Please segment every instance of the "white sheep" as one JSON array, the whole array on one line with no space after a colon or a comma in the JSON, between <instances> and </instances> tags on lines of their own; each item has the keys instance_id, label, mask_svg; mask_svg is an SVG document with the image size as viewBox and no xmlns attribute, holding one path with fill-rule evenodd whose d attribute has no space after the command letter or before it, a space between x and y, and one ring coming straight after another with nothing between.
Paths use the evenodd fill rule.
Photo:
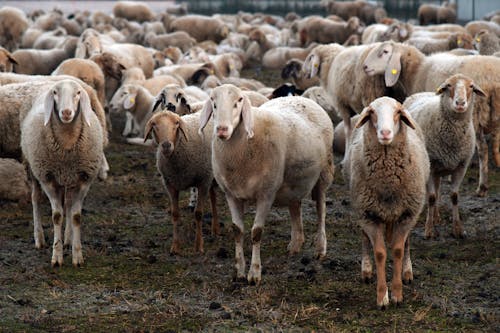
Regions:
<instances>
[{"instance_id":1,"label":"white sheep","mask_svg":"<svg viewBox=\"0 0 500 333\"><path fill-rule=\"evenodd\" d=\"M389 303L385 264L387 257L385 239L392 248L393 258L393 275L391 287L392 301L397 304L403 301L402 281L409 282L413 279L410 251L409 236L425 203L425 187L429 174L429 161L422 133L418 126L400 103L390 97L382 97L373 101L362 112L353 132L352 142L347 153L343 170L349 182L350 192L355 215L362 229L362 279L368 281L373 277L373 271L369 248L371 243L376 263L377 287L377 305L384 309Z\"/></svg>"},{"instance_id":2,"label":"white sheep","mask_svg":"<svg viewBox=\"0 0 500 333\"><path fill-rule=\"evenodd\" d=\"M440 85L436 93L420 93L410 96L403 105L410 113L422 129L431 165L431 176L427 184L428 200L428 212L424 235L428 238L438 236L434 226L439 223L438 205L440 196L439 191L441 177L451 175L451 190L453 233L457 238L466 236L459 216L458 201L458 191L470 161L473 155L475 146L475 134L473 122L474 94L485 96L484 92L467 76L458 74L449 78Z\"/></svg>"},{"instance_id":3,"label":"white sheep","mask_svg":"<svg viewBox=\"0 0 500 333\"><path fill-rule=\"evenodd\" d=\"M22 204L28 204L30 197L30 186L24 166L15 159L5 158L0 158L0 200L16 201Z\"/></svg>"},{"instance_id":4,"label":"white sheep","mask_svg":"<svg viewBox=\"0 0 500 333\"><path fill-rule=\"evenodd\" d=\"M311 100L300 97L286 97L274 99L263 104L258 108L251 107L250 102L238 87L231 85L224 85L214 88L202 112L200 127L200 133L213 115L212 164L214 176L218 184L225 193L236 232L235 236L236 278L244 278L246 269L243 248L244 225L243 220L244 203L249 200L256 200L256 214L252 231L252 241L253 247L251 263L247 278L250 283L261 283L260 243L265 220L273 203L289 206L292 223L292 233L288 251L293 254L299 252L304 240L301 213L301 200L310 193L316 202L318 227L316 242L316 256L323 257L326 253L325 212L325 201L326 191L332 182L334 169L332 149L333 133L333 126L330 119L324 110Z\"/></svg>"},{"instance_id":5,"label":"white sheep","mask_svg":"<svg viewBox=\"0 0 500 333\"><path fill-rule=\"evenodd\" d=\"M63 264L63 247L61 234L63 218L66 218L64 242L72 245L72 262L75 267L84 263L80 240L81 212L83 201L92 183L97 176L103 162L103 131L98 119L91 107L89 97L84 89L73 80L63 80L56 83L48 90L40 95L21 125L21 145L23 154L33 178L32 191L35 242L36 248L41 248L45 242L43 232L40 206L42 189L49 198L52 209L52 219L54 226L54 239L51 265L55 266Z\"/></svg>"},{"instance_id":6,"label":"white sheep","mask_svg":"<svg viewBox=\"0 0 500 333\"><path fill-rule=\"evenodd\" d=\"M156 156L158 168L170 198L172 224L173 222L173 240L170 250L170 254L179 254L181 250L181 242L179 237L178 226L180 217L179 206L179 191L193 187L197 188L198 197L196 206L194 210L196 225L195 251L203 253L202 220L204 202L209 194L212 208L212 234L219 234L219 226L216 207L216 200L211 163L211 143L210 139L211 133L207 133L202 137L197 134L201 113L197 113L183 116L169 111L162 111L154 114L146 125L144 140L146 141L150 136L158 146Z\"/></svg>"}]
</instances>

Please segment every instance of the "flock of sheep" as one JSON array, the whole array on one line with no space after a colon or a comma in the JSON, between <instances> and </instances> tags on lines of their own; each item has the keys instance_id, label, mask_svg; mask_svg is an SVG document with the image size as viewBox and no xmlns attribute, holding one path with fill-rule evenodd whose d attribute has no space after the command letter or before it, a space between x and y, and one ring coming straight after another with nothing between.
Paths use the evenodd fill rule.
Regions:
<instances>
[{"instance_id":1,"label":"flock of sheep","mask_svg":"<svg viewBox=\"0 0 500 333\"><path fill-rule=\"evenodd\" d=\"M478 195L485 196L488 190L488 137L492 141L494 163L500 167L500 43L500 11L485 20L469 22L465 27L456 24L456 5L422 6L418 13L420 25L389 18L383 7L364 1L323 1L329 15L301 17L291 12L285 17L246 13L207 16L187 14L185 5L170 5L163 13L153 13L144 2L117 1L111 15L100 11L64 13L58 10L25 13L13 7L0 7L0 174L2 178L0 193L3 199L24 200L30 185L36 248L45 246L40 206L43 192L50 200L54 230L52 266L63 265L63 244L72 246L72 262L76 267L84 263L80 235L83 201L95 179L105 180L109 169L104 152L112 126L109 113L122 117L125 123L122 133L130 143L157 146L157 166L170 198L173 237L170 253L181 253L179 230L179 191L191 189L196 225L195 250L203 253L202 210L208 196L212 206L212 233L219 234L215 192L217 186L224 192L234 225L236 276L258 284L261 280L260 244L265 220L273 204L289 207L291 222L290 254L299 252L304 242L300 201L310 194L316 203L318 229L315 247L317 258L326 256L325 207L326 193L334 178L334 153L344 154L341 168L350 186L353 215L362 227L362 278L369 281L374 276L370 247L374 250L377 284L377 306L384 308L390 303L385 274L386 244L391 246L394 263L390 297L394 303L402 302L402 283L413 280L408 237L425 205L429 205L424 236L435 238L441 178L451 175L453 235L463 238L466 234L459 216L458 192L471 158L477 148L480 168ZM294 84L268 88L260 81L239 77L242 68L282 69L282 76ZM244 229L243 214L248 201L257 204L251 235L252 255L248 273L243 249Z\"/></svg>"}]
</instances>

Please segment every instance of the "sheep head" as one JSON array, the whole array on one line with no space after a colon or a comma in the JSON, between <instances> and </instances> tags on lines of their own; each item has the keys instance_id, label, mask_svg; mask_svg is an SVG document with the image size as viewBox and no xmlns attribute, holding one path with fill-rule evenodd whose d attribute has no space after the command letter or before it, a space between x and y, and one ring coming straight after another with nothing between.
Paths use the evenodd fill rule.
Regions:
<instances>
[{"instance_id":1,"label":"sheep head","mask_svg":"<svg viewBox=\"0 0 500 333\"><path fill-rule=\"evenodd\" d=\"M90 99L86 91L77 83L71 80L63 80L56 83L46 94L44 101L44 125L46 126L49 122L53 113L55 113L58 119L64 124L70 124L75 120L80 112L89 127L90 125L90 117L93 112L90 103Z\"/></svg>"},{"instance_id":2,"label":"sheep head","mask_svg":"<svg viewBox=\"0 0 500 333\"><path fill-rule=\"evenodd\" d=\"M138 90L137 86L132 84L125 84L118 89L113 96L109 104L111 112L128 111L133 109L136 103L136 99Z\"/></svg>"},{"instance_id":3,"label":"sheep head","mask_svg":"<svg viewBox=\"0 0 500 333\"><path fill-rule=\"evenodd\" d=\"M392 42L384 42L370 51L364 63L363 69L367 75L372 76L384 74L385 84L388 88L394 86L398 81L401 71L401 53L396 44Z\"/></svg>"},{"instance_id":4,"label":"sheep head","mask_svg":"<svg viewBox=\"0 0 500 333\"><path fill-rule=\"evenodd\" d=\"M177 114L169 111L163 111L153 115L146 125L145 130L144 142L151 137L162 151L163 154L168 157L173 153L182 135L187 142L188 140L185 130L185 123L181 117Z\"/></svg>"},{"instance_id":5,"label":"sheep head","mask_svg":"<svg viewBox=\"0 0 500 333\"><path fill-rule=\"evenodd\" d=\"M176 113L182 116L183 115L191 113L191 108L187 100L186 94L180 86L176 84L169 84L164 87L157 97L153 109L153 113L160 105L170 111Z\"/></svg>"},{"instance_id":6,"label":"sheep head","mask_svg":"<svg viewBox=\"0 0 500 333\"><path fill-rule=\"evenodd\" d=\"M445 103L450 106L453 111L457 113L464 113L468 111L473 102L473 93L485 97L486 95L482 89L474 83L472 79L462 74L457 74L450 77L438 87L436 94L442 95L442 103ZM449 108L441 108L445 110Z\"/></svg>"},{"instance_id":7,"label":"sheep head","mask_svg":"<svg viewBox=\"0 0 500 333\"><path fill-rule=\"evenodd\" d=\"M416 124L412 118L399 102L392 98L388 97L380 97L372 102L370 105L363 110L355 127L359 128L364 125L367 124L374 129L379 143L383 145L389 145L393 142L394 138L400 130L402 122L412 129L416 129Z\"/></svg>"},{"instance_id":8,"label":"sheep head","mask_svg":"<svg viewBox=\"0 0 500 333\"><path fill-rule=\"evenodd\" d=\"M214 131L218 138L226 141L230 139L234 131L242 121L249 139L253 137L253 119L251 103L238 87L230 84L225 84L213 89L210 98L206 102L202 112L199 132L201 133L212 115L214 119Z\"/></svg>"}]
</instances>

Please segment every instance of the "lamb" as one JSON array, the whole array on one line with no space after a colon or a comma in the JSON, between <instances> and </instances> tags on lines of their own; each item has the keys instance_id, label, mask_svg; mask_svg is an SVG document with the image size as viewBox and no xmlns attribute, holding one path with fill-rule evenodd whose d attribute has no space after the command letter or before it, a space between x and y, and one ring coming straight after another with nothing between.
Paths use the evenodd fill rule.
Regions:
<instances>
[{"instance_id":1,"label":"lamb","mask_svg":"<svg viewBox=\"0 0 500 333\"><path fill-rule=\"evenodd\" d=\"M128 20L140 22L151 21L155 19L155 15L152 11L147 4L141 2L131 1L118 1L113 8L113 13L115 17L124 18Z\"/></svg>"},{"instance_id":2,"label":"lamb","mask_svg":"<svg viewBox=\"0 0 500 333\"><path fill-rule=\"evenodd\" d=\"M440 6L428 4L423 4L419 6L418 12L418 16L420 25L438 24L445 23L455 23L457 18L456 11L456 3L449 3L446 1Z\"/></svg>"},{"instance_id":3,"label":"lamb","mask_svg":"<svg viewBox=\"0 0 500 333\"><path fill-rule=\"evenodd\" d=\"M500 167L500 124L497 119L500 108L500 59L492 56L468 56L464 57L456 56L446 53L439 53L426 57L414 47L390 42L385 42L374 48L366 59L364 70L370 76L384 76L385 85L389 88L402 91L407 96L417 92L428 91L434 91L441 83L454 74L461 73L471 78L481 88L487 97L480 97L475 100L473 119L475 128L480 170L479 185L476 192L478 196L486 196L488 191L488 147L485 136L490 132L493 145L493 153L495 164Z\"/></svg>"},{"instance_id":4,"label":"lamb","mask_svg":"<svg viewBox=\"0 0 500 333\"><path fill-rule=\"evenodd\" d=\"M17 8L7 6L3 6L0 10L0 46L4 47L11 52L15 51L18 47L21 42L22 37L24 33L29 27L29 22L24 12Z\"/></svg>"},{"instance_id":5,"label":"lamb","mask_svg":"<svg viewBox=\"0 0 500 333\"><path fill-rule=\"evenodd\" d=\"M458 201L458 191L474 152L475 146L475 136L473 120L474 95L486 96L484 92L467 76L457 74L449 78L440 85L436 94L430 93L418 93L409 97L403 105L422 129L430 161L431 169L429 180L427 184L428 212L425 228L425 237L430 238L438 235L434 225L440 222L438 208L440 195L439 190L441 178L451 174L451 199L453 206L452 212L453 228L453 235L458 238L462 238L466 235L459 216Z\"/></svg>"},{"instance_id":6,"label":"lamb","mask_svg":"<svg viewBox=\"0 0 500 333\"><path fill-rule=\"evenodd\" d=\"M199 42L207 40L211 40L218 43L227 37L229 33L229 28L222 20L206 16L198 15L186 15L175 19L171 22L169 27L171 32L178 31L185 31Z\"/></svg>"},{"instance_id":7,"label":"lamb","mask_svg":"<svg viewBox=\"0 0 500 333\"><path fill-rule=\"evenodd\" d=\"M302 45L308 45L313 42L324 44L329 43L337 43L342 44L353 34L362 34L362 28L359 18L355 17L351 17L347 22L340 23L318 17L317 19L311 20L307 26L300 32Z\"/></svg>"},{"instance_id":8,"label":"lamb","mask_svg":"<svg viewBox=\"0 0 500 333\"><path fill-rule=\"evenodd\" d=\"M429 160L421 130L401 104L390 97L380 97L373 101L362 112L353 132L352 143L349 147L343 170L349 182L351 200L355 216L362 230L362 250L361 275L363 280L370 281L373 275L372 262L368 251L371 243L375 259L377 282L377 306L383 309L389 305L389 298L386 277L385 263L387 258L385 240L391 245L393 256L393 274L391 288L392 300L396 305L403 301L402 281L410 283L413 279L409 235L425 203L425 185L429 176Z\"/></svg>"},{"instance_id":9,"label":"lamb","mask_svg":"<svg viewBox=\"0 0 500 333\"><path fill-rule=\"evenodd\" d=\"M51 89L39 95L31 110L21 124L21 147L32 178L32 196L35 243L36 248L42 248L45 242L42 225L41 209L42 189L49 198L52 209L52 219L54 226L54 235L53 252L51 262L52 266L61 266L63 262L63 247L61 234L63 218L67 218L63 243L72 245L72 262L74 266L81 266L84 262L80 237L80 228L82 220L81 211L84 199L92 183L96 178L103 162L103 141L104 135L98 119L91 107L89 95L75 80L62 80L54 84Z\"/></svg>"},{"instance_id":10,"label":"lamb","mask_svg":"<svg viewBox=\"0 0 500 333\"><path fill-rule=\"evenodd\" d=\"M30 194L30 186L24 166L15 159L4 158L0 158L0 179L2 180L0 183L0 200L16 201L22 204L26 204L29 202Z\"/></svg>"},{"instance_id":11,"label":"lamb","mask_svg":"<svg viewBox=\"0 0 500 333\"><path fill-rule=\"evenodd\" d=\"M206 103L201 116L200 131L201 133L213 114L212 165L214 176L220 188L224 191L230 208L235 231L236 259L236 278L245 278L245 260L243 250L243 240L244 230L243 215L244 205L247 200L256 200L256 214L252 231L252 241L253 247L251 263L247 278L250 283L261 283L260 245L265 219L273 203L281 205L288 205L292 221L292 236L288 251L293 254L299 252L304 240L301 216L301 200L310 193L316 202L318 229L316 241L316 255L323 258L326 253L325 215L325 201L326 191L332 182L334 169L332 149L333 125L324 110L312 101L301 97L285 97L271 100L256 108L251 107L249 102L238 87L231 85L223 85L212 90L211 97Z\"/></svg>"},{"instance_id":12,"label":"lamb","mask_svg":"<svg viewBox=\"0 0 500 333\"><path fill-rule=\"evenodd\" d=\"M452 33L445 39L435 39L426 37L412 38L409 39L404 43L414 46L418 49L423 53L427 55L434 53L447 51L458 48L473 50L473 41L472 37L468 34L458 33Z\"/></svg>"},{"instance_id":13,"label":"lamb","mask_svg":"<svg viewBox=\"0 0 500 333\"><path fill-rule=\"evenodd\" d=\"M205 199L210 193L210 198L212 210L212 234L216 235L220 233L216 205L216 197L214 179L211 163L211 147L210 134L198 135L197 131L200 121L200 113L182 116L169 111L162 111L153 115L146 125L144 141L151 136L158 146L156 154L157 168L162 177L163 182L167 190L170 199L171 215L173 226L173 240L170 250L170 254L181 254L181 243L178 228L180 216L179 207L179 191L193 187L197 188L198 197L194 211L196 224L195 251L203 254L202 218Z\"/></svg>"},{"instance_id":14,"label":"lamb","mask_svg":"<svg viewBox=\"0 0 500 333\"><path fill-rule=\"evenodd\" d=\"M12 72L13 70L13 65L18 63L9 51L2 47L0 47L0 72Z\"/></svg>"},{"instance_id":15,"label":"lamb","mask_svg":"<svg viewBox=\"0 0 500 333\"><path fill-rule=\"evenodd\" d=\"M498 52L500 52L500 39L497 35L492 33L487 30L483 29L475 35L474 39L474 43L475 47L479 52L480 55L493 55Z\"/></svg>"}]
</instances>

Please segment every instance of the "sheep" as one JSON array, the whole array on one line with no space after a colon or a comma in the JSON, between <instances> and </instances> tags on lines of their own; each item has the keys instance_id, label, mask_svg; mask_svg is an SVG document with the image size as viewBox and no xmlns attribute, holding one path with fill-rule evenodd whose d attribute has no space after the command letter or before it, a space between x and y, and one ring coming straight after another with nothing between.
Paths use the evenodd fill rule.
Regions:
<instances>
[{"instance_id":1,"label":"sheep","mask_svg":"<svg viewBox=\"0 0 500 333\"><path fill-rule=\"evenodd\" d=\"M186 15L175 19L171 22L169 27L171 32L180 31L185 31L199 42L207 40L212 40L217 43L221 41L227 37L229 33L229 28L224 22L218 19L206 16L198 15Z\"/></svg>"},{"instance_id":2,"label":"sheep","mask_svg":"<svg viewBox=\"0 0 500 333\"><path fill-rule=\"evenodd\" d=\"M181 116L170 111L163 111L154 114L146 124L144 140L146 141L150 135L158 146L156 154L157 168L162 177L163 182L167 190L170 199L171 215L173 226L173 240L170 250L170 254L181 254L181 244L178 227L180 217L179 208L179 192L196 186L198 195L194 211L196 224L195 252L204 253L203 245L202 226L203 205L209 193L212 210L212 234L216 235L220 233L216 205L216 199L211 162L211 147L210 134L206 133L200 137L197 132L200 121L200 113Z\"/></svg>"},{"instance_id":3,"label":"sheep","mask_svg":"<svg viewBox=\"0 0 500 333\"><path fill-rule=\"evenodd\" d=\"M310 44L307 48L295 47L279 47L268 50L262 57L262 67L269 69L281 69L285 63L292 59L298 59L304 61L307 56L314 47L316 47L316 44Z\"/></svg>"},{"instance_id":4,"label":"sheep","mask_svg":"<svg viewBox=\"0 0 500 333\"><path fill-rule=\"evenodd\" d=\"M410 38L404 43L414 46L418 49L423 53L427 55L434 53L447 51L458 48L469 49L473 49L473 41L472 37L468 34L456 33L452 33L445 39L419 38Z\"/></svg>"},{"instance_id":5,"label":"sheep","mask_svg":"<svg viewBox=\"0 0 500 333\"><path fill-rule=\"evenodd\" d=\"M483 29L476 34L474 38L474 47L478 50L480 55L494 55L495 53L500 51L500 38L496 35L487 30Z\"/></svg>"},{"instance_id":6,"label":"sheep","mask_svg":"<svg viewBox=\"0 0 500 333\"><path fill-rule=\"evenodd\" d=\"M4 158L0 158L0 179L2 180L0 183L0 200L16 201L22 204L26 204L29 202L30 194L30 184L29 184L25 168L21 163L14 159Z\"/></svg>"},{"instance_id":7,"label":"sheep","mask_svg":"<svg viewBox=\"0 0 500 333\"><path fill-rule=\"evenodd\" d=\"M411 24L405 23L400 21L396 21L390 25L382 24L373 24L365 28L363 31L361 39L362 39L362 44L369 44L388 40L392 40L398 42L402 42L406 40L411 36L413 32L413 28Z\"/></svg>"},{"instance_id":8,"label":"sheep","mask_svg":"<svg viewBox=\"0 0 500 333\"><path fill-rule=\"evenodd\" d=\"M349 183L350 195L355 217L362 229L362 249L361 276L364 281L370 281L373 275L372 262L369 253L370 243L375 257L377 281L377 306L383 309L389 305L389 298L386 277L385 263L387 258L385 240L391 245L393 256L393 270L391 298L396 305L403 301L402 280L406 283L413 281L409 236L425 203L425 186L429 176L429 160L421 130L401 104L390 97L380 97L371 102L362 112L355 126L352 139L343 168L346 177Z\"/></svg>"},{"instance_id":9,"label":"sheep","mask_svg":"<svg viewBox=\"0 0 500 333\"><path fill-rule=\"evenodd\" d=\"M484 92L467 76L457 74L449 78L440 85L436 93L418 93L409 97L403 105L420 126L423 132L431 166L430 178L427 184L428 210L427 219L425 227L425 237L430 238L438 235L434 225L439 223L438 207L439 203L439 190L441 178L451 174L451 199L453 206L452 213L453 227L453 235L458 238L462 238L466 235L459 216L458 201L458 192L466 171L475 149L475 134L473 122L473 115L474 95L486 96Z\"/></svg>"},{"instance_id":10,"label":"sheep","mask_svg":"<svg viewBox=\"0 0 500 333\"><path fill-rule=\"evenodd\" d=\"M196 81L200 79L204 75L208 76L209 75L215 74L215 66L211 63L194 63L190 64L181 64L162 67L159 68L154 71L154 76L165 75L176 75L182 78L185 82ZM205 79L203 78L201 82Z\"/></svg>"},{"instance_id":11,"label":"sheep","mask_svg":"<svg viewBox=\"0 0 500 333\"><path fill-rule=\"evenodd\" d=\"M306 78L311 79L316 76L319 77L319 81L322 87L326 87L328 80L328 74L333 60L339 53L345 49L345 47L336 43L330 43L332 44L320 45L315 47L307 56L304 62L303 67L303 71L305 74Z\"/></svg>"},{"instance_id":12,"label":"sheep","mask_svg":"<svg viewBox=\"0 0 500 333\"><path fill-rule=\"evenodd\" d=\"M500 37L500 26L497 24L493 22L483 21L472 21L468 23L467 23L464 28L471 36L474 36L482 30L487 30L495 34L499 37Z\"/></svg>"},{"instance_id":13,"label":"sheep","mask_svg":"<svg viewBox=\"0 0 500 333\"><path fill-rule=\"evenodd\" d=\"M224 84L230 84L235 85L241 88L242 89L246 89L255 91L259 91L261 89L265 88L265 85L259 81L254 79L249 79L233 77L229 77L221 79L221 83Z\"/></svg>"},{"instance_id":14,"label":"sheep","mask_svg":"<svg viewBox=\"0 0 500 333\"><path fill-rule=\"evenodd\" d=\"M456 11L456 3L449 3L446 1L440 6L428 4L422 4L419 8L417 13L420 25L438 24L445 23L455 23L457 18Z\"/></svg>"},{"instance_id":15,"label":"sheep","mask_svg":"<svg viewBox=\"0 0 500 333\"><path fill-rule=\"evenodd\" d=\"M320 18L310 21L308 25L300 32L302 44L308 45L313 42L317 42L322 44L335 42L341 44L345 42L352 34L359 34L363 31L358 17L352 17L346 22L339 23L326 19Z\"/></svg>"},{"instance_id":16,"label":"sheep","mask_svg":"<svg viewBox=\"0 0 500 333\"><path fill-rule=\"evenodd\" d=\"M96 178L103 162L103 142L104 134L98 118L91 108L89 95L75 80L63 80L53 84L50 89L40 94L21 124L21 144L23 155L32 177L32 197L35 243L36 248L42 248L45 242L42 225L40 205L42 197L42 189L50 200L54 227L54 235L53 252L51 262L52 266L61 266L63 262L62 225L64 216L66 220L64 243L72 246L72 262L74 266L81 266L84 262L80 237L81 213L83 202L91 185Z\"/></svg>"},{"instance_id":17,"label":"sheep","mask_svg":"<svg viewBox=\"0 0 500 333\"><path fill-rule=\"evenodd\" d=\"M0 72L12 72L13 70L13 65L18 63L9 51L2 47L0 47Z\"/></svg>"},{"instance_id":18,"label":"sheep","mask_svg":"<svg viewBox=\"0 0 500 333\"><path fill-rule=\"evenodd\" d=\"M209 100L207 100L201 115L200 130L201 133L213 114L212 165L214 176L219 186L225 193L235 229L236 261L236 277L245 279L245 260L243 250L243 238L244 232L243 213L244 205L247 200L256 200L256 214L252 231L252 241L253 247L251 263L247 278L250 283L261 283L260 243L265 220L274 202L280 205L288 205L292 221L292 234L289 250L290 254L298 253L304 241L301 214L301 200L312 191L312 197L316 202L318 229L316 241L316 257L324 257L326 253L325 212L325 201L326 191L332 182L334 169L332 149L333 125L324 110L312 101L301 97L285 97L271 100L254 109L238 87L231 85L223 85L213 89Z\"/></svg>"},{"instance_id":19,"label":"sheep","mask_svg":"<svg viewBox=\"0 0 500 333\"><path fill-rule=\"evenodd\" d=\"M140 84L146 80L144 73L141 68L137 67L130 67L132 68L127 68L122 70L121 81L121 85L127 84L138 83Z\"/></svg>"},{"instance_id":20,"label":"sheep","mask_svg":"<svg viewBox=\"0 0 500 333\"><path fill-rule=\"evenodd\" d=\"M70 75L78 78L96 90L98 99L102 106L106 106L105 91L105 77L100 67L93 61L87 59L74 58L63 61L52 73L52 75Z\"/></svg>"},{"instance_id":21,"label":"sheep","mask_svg":"<svg viewBox=\"0 0 500 333\"><path fill-rule=\"evenodd\" d=\"M7 6L3 6L0 10L0 46L5 47L8 51L12 52L16 50L21 42L23 34L27 30L29 26L29 22L24 12L17 8Z\"/></svg>"},{"instance_id":22,"label":"sheep","mask_svg":"<svg viewBox=\"0 0 500 333\"><path fill-rule=\"evenodd\" d=\"M480 196L486 196L488 191L488 147L485 136L490 132L493 148L493 153L495 164L500 167L500 125L498 121L498 110L500 110L500 59L492 56L468 56L464 57L456 56L446 53L439 53L426 57L414 47L390 42L385 42L374 48L365 60L364 69L369 76L384 76L385 85L389 88L402 91L407 96L417 92L434 91L441 83L454 74L460 73L468 76L482 89L486 96L475 99L474 114L474 122L479 160L479 185L475 193Z\"/></svg>"},{"instance_id":23,"label":"sheep","mask_svg":"<svg viewBox=\"0 0 500 333\"><path fill-rule=\"evenodd\" d=\"M327 92L323 86L312 86L306 90L300 95L303 97L308 98L314 101L322 107L327 113L330 117L333 123L336 124L342 120L333 105L332 100L330 96ZM334 143L337 144L335 141L334 139Z\"/></svg>"},{"instance_id":24,"label":"sheep","mask_svg":"<svg viewBox=\"0 0 500 333\"><path fill-rule=\"evenodd\" d=\"M178 64L178 63L182 56L182 52L180 48L176 47L169 47L167 48L166 48L161 51L157 51L153 53L153 58L155 62L155 69L162 67L167 65L166 61L169 60L173 64Z\"/></svg>"},{"instance_id":25,"label":"sheep","mask_svg":"<svg viewBox=\"0 0 500 333\"><path fill-rule=\"evenodd\" d=\"M147 33L145 36L145 45L154 48L158 50L162 50L169 47L176 47L181 48L182 52L186 52L192 47L196 45L196 40L192 37L185 31L178 31L174 32L168 33L158 35L153 33Z\"/></svg>"},{"instance_id":26,"label":"sheep","mask_svg":"<svg viewBox=\"0 0 500 333\"><path fill-rule=\"evenodd\" d=\"M354 16L360 16L361 9L365 3L364 1L346 1L340 2L333 0L328 0L330 1L323 2L329 14L336 15L340 17L345 20L347 20Z\"/></svg>"},{"instance_id":27,"label":"sheep","mask_svg":"<svg viewBox=\"0 0 500 333\"><path fill-rule=\"evenodd\" d=\"M281 74L282 79L286 80L291 78L294 84L297 88L301 90L305 90L313 86L318 85L319 81L319 77L309 77L307 76L303 66L304 62L298 59L290 59L283 68Z\"/></svg>"},{"instance_id":28,"label":"sheep","mask_svg":"<svg viewBox=\"0 0 500 333\"><path fill-rule=\"evenodd\" d=\"M47 50L27 49L20 49L12 53L12 57L15 59L17 64L14 64L13 71L18 74L41 75L49 75L54 71L61 62L74 56L74 52L69 42L62 47L64 48Z\"/></svg>"},{"instance_id":29,"label":"sheep","mask_svg":"<svg viewBox=\"0 0 500 333\"><path fill-rule=\"evenodd\" d=\"M243 66L241 59L236 54L232 53L224 53L209 57L212 64L213 62L215 74L220 78L232 76L235 77L240 77L240 71Z\"/></svg>"},{"instance_id":30,"label":"sheep","mask_svg":"<svg viewBox=\"0 0 500 333\"><path fill-rule=\"evenodd\" d=\"M199 100L188 95L179 85L175 84L169 84L164 86L157 96L152 111L155 111L158 105L162 104L162 107L169 111L177 113L181 116L192 113L191 107L191 103L199 101ZM208 99L208 95L204 94L207 95L201 98L204 100Z\"/></svg>"},{"instance_id":31,"label":"sheep","mask_svg":"<svg viewBox=\"0 0 500 333\"><path fill-rule=\"evenodd\" d=\"M113 13L115 17L127 19L128 20L140 22L151 21L155 18L155 14L152 11L147 4L141 2L131 1L118 1L113 7Z\"/></svg>"},{"instance_id":32,"label":"sheep","mask_svg":"<svg viewBox=\"0 0 500 333\"><path fill-rule=\"evenodd\" d=\"M65 41L67 34L66 30L62 27L58 27L57 29L45 32L39 35L33 44L32 48L39 49L51 49L55 48L63 42Z\"/></svg>"}]
</instances>

